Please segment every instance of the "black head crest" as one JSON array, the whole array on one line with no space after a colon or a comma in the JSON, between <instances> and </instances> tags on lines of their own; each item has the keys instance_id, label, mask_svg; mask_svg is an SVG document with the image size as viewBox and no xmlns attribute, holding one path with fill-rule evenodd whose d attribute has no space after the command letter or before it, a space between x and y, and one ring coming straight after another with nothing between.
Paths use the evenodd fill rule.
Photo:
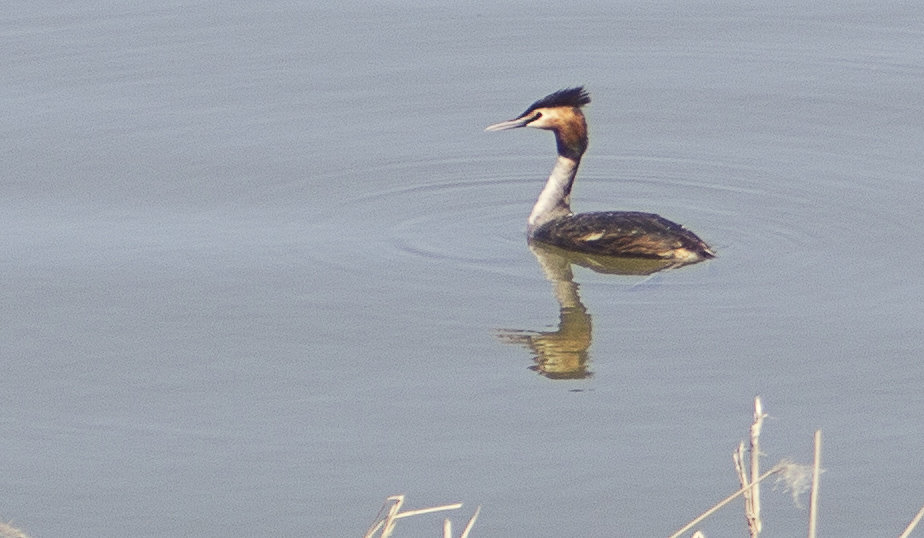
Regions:
<instances>
[{"instance_id":1,"label":"black head crest","mask_svg":"<svg viewBox=\"0 0 924 538\"><path fill-rule=\"evenodd\" d=\"M581 107L591 102L590 97L582 85L557 91L542 98L533 103L520 117L526 116L531 112L539 108L566 107Z\"/></svg>"}]
</instances>

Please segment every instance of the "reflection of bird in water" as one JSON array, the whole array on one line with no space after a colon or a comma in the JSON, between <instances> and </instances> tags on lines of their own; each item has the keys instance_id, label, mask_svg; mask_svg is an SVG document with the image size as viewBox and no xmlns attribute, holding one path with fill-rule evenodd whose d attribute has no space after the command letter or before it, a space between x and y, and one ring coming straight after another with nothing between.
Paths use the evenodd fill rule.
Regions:
<instances>
[{"instance_id":1,"label":"reflection of bird in water","mask_svg":"<svg viewBox=\"0 0 924 538\"><path fill-rule=\"evenodd\" d=\"M592 343L592 324L591 315L583 304L579 295L579 285L574 281L572 267L576 264L604 274L645 276L684 265L686 263L673 260L599 256L565 250L537 242L531 242L529 246L548 280L553 283L555 296L559 306L559 325L556 331L542 331L503 329L497 331L497 338L503 342L523 345L532 353L535 364L532 369L551 379L578 379L588 377L589 348Z\"/></svg>"},{"instance_id":2,"label":"reflection of bird in water","mask_svg":"<svg viewBox=\"0 0 924 538\"><path fill-rule=\"evenodd\" d=\"M505 343L521 344L531 351L536 364L530 368L551 379L581 379L592 375L587 371L588 349L591 343L591 318L589 314L582 308L562 308L560 312L560 323L557 331L535 332L531 331L501 330L497 333L498 339Z\"/></svg>"},{"instance_id":3,"label":"reflection of bird in water","mask_svg":"<svg viewBox=\"0 0 924 538\"><path fill-rule=\"evenodd\" d=\"M570 195L577 170L588 143L586 120L580 108L591 101L582 86L558 91L535 102L522 114L514 119L489 126L486 131L497 131L523 127L531 127L553 131L557 141L558 156L555 166L528 219L528 238L565 249L599 255L663 259L684 263L692 263L716 256L710 247L693 233L678 224L651 213L633 212L595 212L574 215L570 208Z\"/></svg>"},{"instance_id":4,"label":"reflection of bird in water","mask_svg":"<svg viewBox=\"0 0 924 538\"><path fill-rule=\"evenodd\" d=\"M555 252L536 244L531 244L530 248L536 257L548 279L553 282L555 295L560 307L560 319L557 331L540 332L524 330L499 330L497 336L502 342L521 344L532 352L536 364L531 368L552 379L577 379L587 377L591 374L587 371L588 351L592 341L592 330L591 317L581 301L578 291L578 284L574 282L570 261L560 253Z\"/></svg>"}]
</instances>

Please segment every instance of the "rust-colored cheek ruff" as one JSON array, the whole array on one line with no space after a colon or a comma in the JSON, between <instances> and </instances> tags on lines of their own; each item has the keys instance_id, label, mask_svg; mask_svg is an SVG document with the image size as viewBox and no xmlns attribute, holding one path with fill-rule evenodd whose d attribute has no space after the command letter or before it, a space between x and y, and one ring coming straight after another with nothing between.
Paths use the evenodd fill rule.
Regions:
<instances>
[{"instance_id":1,"label":"rust-colored cheek ruff","mask_svg":"<svg viewBox=\"0 0 924 538\"><path fill-rule=\"evenodd\" d=\"M588 138L586 121L582 112L577 108L570 108L561 114L560 127L554 130L559 154L563 154L573 158L580 159L583 154L586 150L588 143Z\"/></svg>"}]
</instances>

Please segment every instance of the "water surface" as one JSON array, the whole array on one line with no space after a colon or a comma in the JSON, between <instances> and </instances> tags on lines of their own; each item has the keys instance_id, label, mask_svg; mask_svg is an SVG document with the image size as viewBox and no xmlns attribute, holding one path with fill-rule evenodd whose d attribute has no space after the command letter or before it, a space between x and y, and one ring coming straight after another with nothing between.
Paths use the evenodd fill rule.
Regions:
<instances>
[{"instance_id":1,"label":"water surface","mask_svg":"<svg viewBox=\"0 0 924 538\"><path fill-rule=\"evenodd\" d=\"M891 6L590 3L565 12L553 6L293 6L287 3L66 5L20 2L0 18L3 156L0 189L3 399L0 515L36 536L137 536L259 534L359 535L387 495L405 492L412 507L464 501L457 523L482 504L476 531L484 536L665 536L737 487L729 454L748 431L752 398L759 393L769 414L762 440L768 466L783 458L809 462L814 429L824 434L820 529L824 535L897 534L924 501L916 455L924 439L921 249L920 175L924 165L924 26L915 6ZM545 93L576 84L588 85L591 144L573 193L575 210L652 210L692 228L720 252L715 261L648 275L611 275L576 266L566 284L551 282L524 240L525 217L553 161L554 141L544 132L482 133L484 126L514 116ZM502 336L559 332L564 322L580 348L581 376L556 376L538 367L536 350ZM764 489L764 526L769 537L804 533L806 515L785 493ZM708 536L742 534L741 507L730 507L701 526ZM401 536L436 536L438 517L400 524Z\"/></svg>"}]
</instances>

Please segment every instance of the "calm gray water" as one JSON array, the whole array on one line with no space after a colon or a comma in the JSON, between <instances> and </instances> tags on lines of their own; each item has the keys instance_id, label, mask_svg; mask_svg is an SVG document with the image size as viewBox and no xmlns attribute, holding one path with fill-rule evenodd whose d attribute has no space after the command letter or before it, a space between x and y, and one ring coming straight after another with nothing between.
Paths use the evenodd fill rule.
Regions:
<instances>
[{"instance_id":1,"label":"calm gray water","mask_svg":"<svg viewBox=\"0 0 924 538\"><path fill-rule=\"evenodd\" d=\"M814 430L824 435L819 531L821 536L896 536L924 502L924 395L922 170L924 159L924 10L913 4L785 4L605 2L561 8L559 4L426 6L396 3L316 8L287 3L14 2L0 17L0 167L0 341L3 455L0 459L0 517L36 536L360 536L387 495L405 493L411 508L462 501L457 526L482 504L472 536L665 536L738 487L729 454L747 434L755 394L770 414L762 433L766 467L784 458L809 463ZM591 144L573 195L576 210L654 210L695 230L720 252L714 261L646 276L606 275L576 266L571 282L550 283L524 239L525 217L553 161L554 141L544 132L483 133L485 125L513 117L544 94L579 83L589 87ZM803 535L808 515L784 491L763 490L766 536ZM527 344L543 332L571 337L571 376L556 375ZM700 525L709 537L745 535L739 502ZM399 524L398 536L438 536L441 516L425 516ZM584 306L562 314L555 290Z\"/></svg>"}]
</instances>

